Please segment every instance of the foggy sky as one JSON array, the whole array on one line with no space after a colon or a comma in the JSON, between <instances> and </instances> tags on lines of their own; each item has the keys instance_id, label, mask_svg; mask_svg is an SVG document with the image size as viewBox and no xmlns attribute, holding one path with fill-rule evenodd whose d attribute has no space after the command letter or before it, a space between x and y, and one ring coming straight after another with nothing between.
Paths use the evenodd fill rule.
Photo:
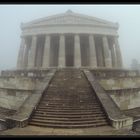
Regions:
<instances>
[{"instance_id":1,"label":"foggy sky","mask_svg":"<svg viewBox=\"0 0 140 140\"><path fill-rule=\"evenodd\" d=\"M88 15L107 20L113 22L118 22L119 24L119 28L118 32L119 36L119 42L122 53L124 67L129 68L131 63L131 60L134 58L138 60L140 63L140 5L0 5L0 70L8 69L12 69L16 68L17 58L20 45L20 37L21 33L20 24L22 22L28 22L32 20L49 16L55 14L63 13L70 9L74 12L75 12Z\"/></svg>"}]
</instances>

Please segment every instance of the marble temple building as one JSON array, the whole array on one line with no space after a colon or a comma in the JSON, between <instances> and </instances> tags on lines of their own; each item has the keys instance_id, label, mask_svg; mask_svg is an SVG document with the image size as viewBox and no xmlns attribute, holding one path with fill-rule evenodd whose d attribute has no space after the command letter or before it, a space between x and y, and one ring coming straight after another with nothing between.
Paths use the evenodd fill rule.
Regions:
<instances>
[{"instance_id":1,"label":"marble temple building","mask_svg":"<svg viewBox=\"0 0 140 140\"><path fill-rule=\"evenodd\" d=\"M114 23L97 18L81 14L76 13L70 10L67 11L67 12L39 19L26 23L22 23L21 26L22 31L21 38L21 43L18 56L17 63L17 69L52 68L50 67L59 68L72 67L76 68L80 68L84 67L89 68L122 68L122 58L120 48L118 41L118 35L117 31L119 26L118 23Z\"/></svg>"}]
</instances>

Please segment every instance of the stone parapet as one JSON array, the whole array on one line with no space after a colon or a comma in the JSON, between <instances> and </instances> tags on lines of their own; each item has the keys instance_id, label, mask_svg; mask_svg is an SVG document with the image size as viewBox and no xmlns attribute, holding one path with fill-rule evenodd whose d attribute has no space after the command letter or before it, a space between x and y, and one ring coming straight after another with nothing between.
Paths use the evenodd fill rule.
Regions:
<instances>
[{"instance_id":1,"label":"stone parapet","mask_svg":"<svg viewBox=\"0 0 140 140\"><path fill-rule=\"evenodd\" d=\"M24 76L31 77L42 77L46 76L51 69L44 69L46 68L42 69L44 68L40 69L36 68L38 69L33 68L35 69L28 69L24 70L26 69L14 70L7 70L1 71L1 77L10 77L19 76L22 77L20 76L26 77Z\"/></svg>"},{"instance_id":2,"label":"stone parapet","mask_svg":"<svg viewBox=\"0 0 140 140\"><path fill-rule=\"evenodd\" d=\"M88 70L84 70L84 72L87 78L94 90L105 111L107 115L111 125L115 128L118 129L132 129L133 122L133 118L131 117L126 116L122 111L121 113L121 111L111 98L104 90L100 85L97 80L98 79L95 79L94 75Z\"/></svg>"},{"instance_id":3,"label":"stone parapet","mask_svg":"<svg viewBox=\"0 0 140 140\"><path fill-rule=\"evenodd\" d=\"M123 77L121 78L128 77L136 77L140 76L140 71L136 70L121 69L119 69L113 68L115 69L111 68L110 69L108 68L98 68L96 69L92 69L91 71L95 77L102 78L113 78L111 77L115 78L119 78Z\"/></svg>"}]
</instances>

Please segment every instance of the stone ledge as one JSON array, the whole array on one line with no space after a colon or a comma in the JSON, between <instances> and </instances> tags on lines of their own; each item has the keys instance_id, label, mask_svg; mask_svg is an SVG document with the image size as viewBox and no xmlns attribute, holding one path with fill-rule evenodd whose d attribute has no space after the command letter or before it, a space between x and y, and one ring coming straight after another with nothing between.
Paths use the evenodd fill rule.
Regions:
<instances>
[{"instance_id":1,"label":"stone ledge","mask_svg":"<svg viewBox=\"0 0 140 140\"><path fill-rule=\"evenodd\" d=\"M28 92L34 92L36 90L34 89L22 89L10 88L4 87L0 87L0 90L9 91L15 91L26 92L30 91Z\"/></svg>"},{"instance_id":2,"label":"stone ledge","mask_svg":"<svg viewBox=\"0 0 140 140\"><path fill-rule=\"evenodd\" d=\"M110 123L114 128L119 129L123 128L132 129L133 119L134 118L130 117L127 116L122 112L121 111L118 107L114 102L111 97L107 94L106 93L104 90L99 84L97 80L91 72L87 70L84 70L84 72L87 78L94 90L105 111L107 115L110 122Z\"/></svg>"},{"instance_id":3,"label":"stone ledge","mask_svg":"<svg viewBox=\"0 0 140 140\"><path fill-rule=\"evenodd\" d=\"M24 76L29 77L40 77L45 75L45 77L50 70L51 69L39 69L33 68L35 69L28 69L14 70L7 70L1 71L1 72L0 76L3 77L13 77L17 76L18 78L18 76L23 77L21 76L26 77Z\"/></svg>"},{"instance_id":4,"label":"stone ledge","mask_svg":"<svg viewBox=\"0 0 140 140\"><path fill-rule=\"evenodd\" d=\"M107 69L109 68L104 68L100 69L102 68L99 68L95 69L91 69L91 72L94 73L94 76L100 78L98 79L103 78L101 79L112 78L113 76L114 79L127 77L130 78L128 77L133 78L134 77L135 78L140 76L140 71L136 70L122 69L113 68Z\"/></svg>"}]
</instances>

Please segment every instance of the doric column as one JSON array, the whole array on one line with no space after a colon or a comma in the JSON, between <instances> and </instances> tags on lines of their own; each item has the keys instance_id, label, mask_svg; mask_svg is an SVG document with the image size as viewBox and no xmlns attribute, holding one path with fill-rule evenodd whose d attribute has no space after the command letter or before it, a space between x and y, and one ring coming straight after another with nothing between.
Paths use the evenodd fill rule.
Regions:
<instances>
[{"instance_id":1,"label":"doric column","mask_svg":"<svg viewBox=\"0 0 140 140\"><path fill-rule=\"evenodd\" d=\"M22 37L22 38L19 51L18 53L17 66L18 69L22 69L23 68L23 64L24 52L25 43L25 39Z\"/></svg>"},{"instance_id":2,"label":"doric column","mask_svg":"<svg viewBox=\"0 0 140 140\"><path fill-rule=\"evenodd\" d=\"M23 64L24 68L27 68L28 62L28 56L29 46L26 41L25 45L26 43L24 51L24 55Z\"/></svg>"},{"instance_id":3,"label":"doric column","mask_svg":"<svg viewBox=\"0 0 140 140\"><path fill-rule=\"evenodd\" d=\"M117 59L116 50L115 44L113 44L114 48L114 50L115 56L114 54L115 58L115 68L118 68L118 63Z\"/></svg>"},{"instance_id":4,"label":"doric column","mask_svg":"<svg viewBox=\"0 0 140 140\"><path fill-rule=\"evenodd\" d=\"M80 39L79 35L75 35L74 38L74 66L78 68L79 67L81 67L81 54L80 43Z\"/></svg>"},{"instance_id":5,"label":"doric column","mask_svg":"<svg viewBox=\"0 0 140 140\"><path fill-rule=\"evenodd\" d=\"M113 68L117 67L116 55L115 51L115 47L114 44L115 46L114 41L111 37L110 44L111 56L112 62L112 66Z\"/></svg>"},{"instance_id":6,"label":"doric column","mask_svg":"<svg viewBox=\"0 0 140 140\"><path fill-rule=\"evenodd\" d=\"M111 58L110 52L108 51L110 51L109 48L108 41L106 36L103 36L103 48L104 52L103 50L104 54L105 66L105 67L110 68L112 67Z\"/></svg>"},{"instance_id":7,"label":"doric column","mask_svg":"<svg viewBox=\"0 0 140 140\"><path fill-rule=\"evenodd\" d=\"M117 64L118 68L121 68L122 66L122 58L120 49L118 39L116 36L114 39L115 43L115 47L116 53Z\"/></svg>"},{"instance_id":8,"label":"doric column","mask_svg":"<svg viewBox=\"0 0 140 140\"><path fill-rule=\"evenodd\" d=\"M30 51L30 54L28 64L28 68L34 68L35 64L36 48L37 42L37 36L33 36L32 39Z\"/></svg>"},{"instance_id":9,"label":"doric column","mask_svg":"<svg viewBox=\"0 0 140 140\"><path fill-rule=\"evenodd\" d=\"M90 67L97 67L97 63L96 52L95 45L94 36L93 35L89 35L89 48L90 58L89 56L90 62Z\"/></svg>"},{"instance_id":10,"label":"doric column","mask_svg":"<svg viewBox=\"0 0 140 140\"><path fill-rule=\"evenodd\" d=\"M59 49L58 62L58 67L65 67L65 36L64 35L60 35L59 45Z\"/></svg>"},{"instance_id":11,"label":"doric column","mask_svg":"<svg viewBox=\"0 0 140 140\"><path fill-rule=\"evenodd\" d=\"M50 53L50 36L48 35L46 35L45 40L44 50L43 59L43 68L48 68L49 67Z\"/></svg>"}]
</instances>

